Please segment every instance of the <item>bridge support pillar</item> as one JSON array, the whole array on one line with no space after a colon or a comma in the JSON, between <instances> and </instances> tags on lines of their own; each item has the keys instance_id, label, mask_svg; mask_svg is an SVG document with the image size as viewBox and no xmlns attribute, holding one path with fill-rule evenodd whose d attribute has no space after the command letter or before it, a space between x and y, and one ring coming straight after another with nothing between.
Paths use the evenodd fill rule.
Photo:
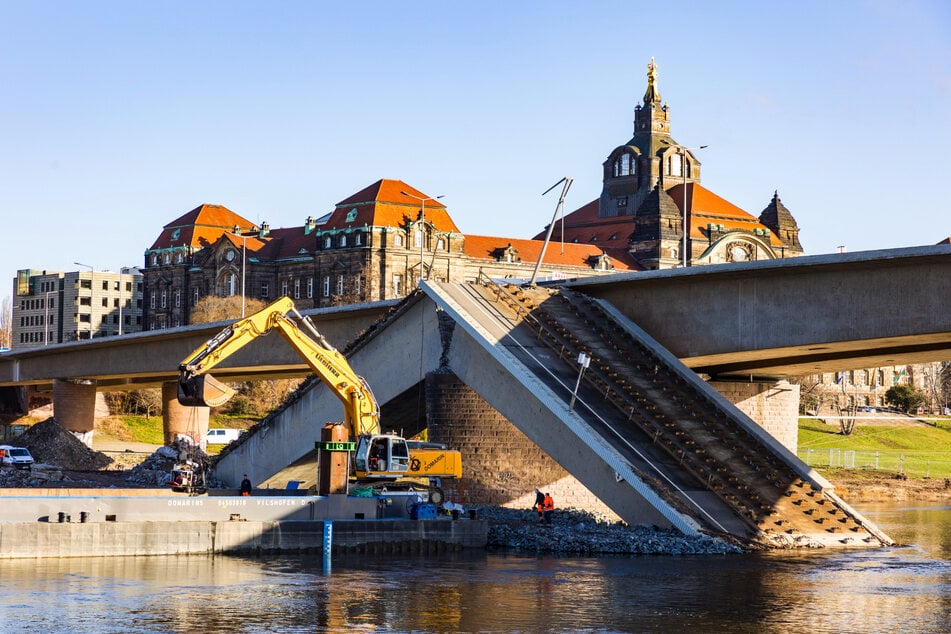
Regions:
<instances>
[{"instance_id":1,"label":"bridge support pillar","mask_svg":"<svg viewBox=\"0 0 951 634\"><path fill-rule=\"evenodd\" d=\"M457 482L443 480L443 488L452 501L465 504L492 504L527 509L534 504L536 488L550 493L560 508L572 507L591 511L613 518L618 518L606 505L456 376L450 373L428 373L425 380L426 408L428 436L431 441L444 443L462 453L463 477Z\"/></svg>"},{"instance_id":2,"label":"bridge support pillar","mask_svg":"<svg viewBox=\"0 0 951 634\"><path fill-rule=\"evenodd\" d=\"M177 382L165 382L162 386L163 424L164 445L170 445L180 436L188 436L204 450L206 444L206 439L209 423L210 408L205 406L183 406L178 401L177 394L178 386Z\"/></svg>"},{"instance_id":3,"label":"bridge support pillar","mask_svg":"<svg viewBox=\"0 0 951 634\"><path fill-rule=\"evenodd\" d=\"M74 434L85 444L91 447L94 433L95 417L97 398L96 382L92 380L76 380L54 379L53 384L53 408L55 420L66 429Z\"/></svg>"},{"instance_id":4,"label":"bridge support pillar","mask_svg":"<svg viewBox=\"0 0 951 634\"><path fill-rule=\"evenodd\" d=\"M783 380L729 381L710 380L709 384L774 437L790 451L796 453L798 445L798 426L800 386Z\"/></svg>"}]
</instances>

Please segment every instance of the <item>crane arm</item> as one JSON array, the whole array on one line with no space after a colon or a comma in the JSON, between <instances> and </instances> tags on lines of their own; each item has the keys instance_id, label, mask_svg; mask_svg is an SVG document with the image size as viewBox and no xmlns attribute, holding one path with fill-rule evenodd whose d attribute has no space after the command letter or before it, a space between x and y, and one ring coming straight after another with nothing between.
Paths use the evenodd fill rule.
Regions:
<instances>
[{"instance_id":1,"label":"crane arm","mask_svg":"<svg viewBox=\"0 0 951 634\"><path fill-rule=\"evenodd\" d=\"M206 374L214 367L255 339L276 329L344 405L346 424L352 436L379 433L379 407L366 381L356 374L344 356L332 346L316 329L311 321L297 312L291 299L284 296L253 315L235 322L183 360L180 367L178 399L184 405L203 405L218 406L230 399L235 391ZM313 337L302 331L294 321L287 316L293 312L310 331Z\"/></svg>"}]
</instances>

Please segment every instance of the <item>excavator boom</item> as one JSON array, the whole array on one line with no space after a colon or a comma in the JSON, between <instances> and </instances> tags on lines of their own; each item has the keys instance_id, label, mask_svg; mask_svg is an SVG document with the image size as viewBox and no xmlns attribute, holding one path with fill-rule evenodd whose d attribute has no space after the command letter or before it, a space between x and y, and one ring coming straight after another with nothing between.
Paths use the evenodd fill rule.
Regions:
<instances>
[{"instance_id":1,"label":"excavator boom","mask_svg":"<svg viewBox=\"0 0 951 634\"><path fill-rule=\"evenodd\" d=\"M237 321L223 329L219 334L188 356L179 366L178 401L185 406L219 406L227 402L234 394L233 390L208 374L210 370L255 339L275 329L307 363L319 378L334 392L344 405L346 424L352 436L380 433L379 408L371 390L362 377L356 374L346 359L319 333L310 320L297 312L291 299L282 297L255 314ZM287 316L292 312L309 331L310 335L303 332L293 320Z\"/></svg>"},{"instance_id":2,"label":"excavator boom","mask_svg":"<svg viewBox=\"0 0 951 634\"><path fill-rule=\"evenodd\" d=\"M178 401L185 406L221 406L234 395L234 391L208 374L211 369L257 338L275 330L279 333L344 405L345 423L351 439L358 440L354 458L354 473L358 480L388 482L409 477L431 479L461 477L461 458L458 451L432 447L409 449L407 440L395 434L381 434L378 404L365 380L354 372L347 359L319 333L310 319L297 312L291 299L282 297L257 313L234 322L186 358L179 366ZM297 317L297 323L289 317L289 312ZM298 322L308 331L302 332Z\"/></svg>"}]
</instances>

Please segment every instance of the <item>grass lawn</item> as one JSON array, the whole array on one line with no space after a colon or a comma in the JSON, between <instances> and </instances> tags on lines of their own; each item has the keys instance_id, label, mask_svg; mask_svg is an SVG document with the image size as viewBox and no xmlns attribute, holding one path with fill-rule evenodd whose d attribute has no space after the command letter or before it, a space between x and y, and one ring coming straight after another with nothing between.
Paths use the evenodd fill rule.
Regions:
<instances>
[{"instance_id":1,"label":"grass lawn","mask_svg":"<svg viewBox=\"0 0 951 634\"><path fill-rule=\"evenodd\" d=\"M113 438L123 441L160 445L164 444L163 429L163 420L161 415L149 417L124 415L108 417L97 423L97 430ZM232 428L245 429L255 422L246 418L216 415L209 421L209 428ZM217 453L223 447L213 445L208 448L210 453Z\"/></svg>"},{"instance_id":2,"label":"grass lawn","mask_svg":"<svg viewBox=\"0 0 951 634\"><path fill-rule=\"evenodd\" d=\"M813 419L799 419L799 457L812 466L821 467L853 467L857 469L875 469L895 473L901 471L911 477L951 477L951 425L946 421L939 421L939 427L921 425L889 426L857 426L853 434L846 436L840 434L837 426L825 424Z\"/></svg>"}]
</instances>

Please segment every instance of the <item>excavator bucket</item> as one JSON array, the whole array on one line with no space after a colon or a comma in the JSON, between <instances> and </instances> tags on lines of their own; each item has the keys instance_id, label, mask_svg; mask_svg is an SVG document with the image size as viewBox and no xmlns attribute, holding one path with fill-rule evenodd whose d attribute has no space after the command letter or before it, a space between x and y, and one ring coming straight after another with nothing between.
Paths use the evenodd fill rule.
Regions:
<instances>
[{"instance_id":1,"label":"excavator bucket","mask_svg":"<svg viewBox=\"0 0 951 634\"><path fill-rule=\"evenodd\" d=\"M236 391L207 374L181 378L178 385L178 400L181 405L188 406L203 406L216 407L222 405L232 398Z\"/></svg>"}]
</instances>

